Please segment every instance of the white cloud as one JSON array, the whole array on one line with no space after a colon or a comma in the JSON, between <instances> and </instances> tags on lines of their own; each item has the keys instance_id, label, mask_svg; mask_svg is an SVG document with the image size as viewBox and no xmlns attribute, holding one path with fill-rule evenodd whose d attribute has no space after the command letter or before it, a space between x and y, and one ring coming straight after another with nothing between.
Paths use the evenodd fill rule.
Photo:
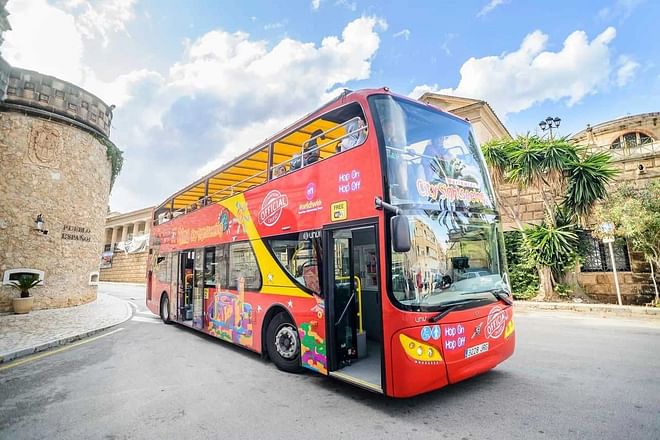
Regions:
<instances>
[{"instance_id":1,"label":"white cloud","mask_svg":"<svg viewBox=\"0 0 660 440\"><path fill-rule=\"evenodd\" d=\"M447 56L452 56L452 54L451 50L449 46L450 42L455 39L458 35L459 34L453 33L447 33L444 38L443 42L441 43L440 47Z\"/></svg>"},{"instance_id":2,"label":"white cloud","mask_svg":"<svg viewBox=\"0 0 660 440\"><path fill-rule=\"evenodd\" d=\"M321 0L312 0L311 5L313 10L318 10L320 7Z\"/></svg>"},{"instance_id":3,"label":"white cloud","mask_svg":"<svg viewBox=\"0 0 660 440\"><path fill-rule=\"evenodd\" d=\"M623 23L634 11L637 7L647 0L616 0L613 5L605 7L599 10L597 14L600 19L606 21L611 21L618 18L620 23Z\"/></svg>"},{"instance_id":4,"label":"white cloud","mask_svg":"<svg viewBox=\"0 0 660 440\"><path fill-rule=\"evenodd\" d=\"M283 20L281 21L272 23L268 23L262 28L267 31L269 30L280 29L284 27L288 22L288 20Z\"/></svg>"},{"instance_id":5,"label":"white cloud","mask_svg":"<svg viewBox=\"0 0 660 440\"><path fill-rule=\"evenodd\" d=\"M431 91L486 100L499 112L503 114L522 111L540 102L566 100L567 104L571 105L609 85L612 72L610 44L617 34L613 27L609 27L590 42L584 31L575 31L567 37L561 49L557 52L545 51L549 37L540 31L534 31L526 36L518 50L500 55L468 59L460 69L461 78L457 87L441 89L436 85L419 85L410 94Z\"/></svg>"},{"instance_id":6,"label":"white cloud","mask_svg":"<svg viewBox=\"0 0 660 440\"><path fill-rule=\"evenodd\" d=\"M69 0L62 4L63 8L75 16L76 23L81 34L86 38L92 39L97 36L101 36L103 46L107 46L110 33L127 32L125 24L131 21L135 18L134 7L137 0L105 0L101 1L85 0Z\"/></svg>"},{"instance_id":7,"label":"white cloud","mask_svg":"<svg viewBox=\"0 0 660 440\"><path fill-rule=\"evenodd\" d=\"M403 37L405 40L409 40L411 33L412 32L408 29L404 29L400 31L394 34L393 33L393 38Z\"/></svg>"},{"instance_id":8,"label":"white cloud","mask_svg":"<svg viewBox=\"0 0 660 440\"><path fill-rule=\"evenodd\" d=\"M79 84L86 74L82 62L83 48L83 39L76 26L73 16L49 4L44 0L13 0L7 4L12 30L4 34L5 40L2 49L3 56L14 66L35 70L39 70Z\"/></svg>"},{"instance_id":9,"label":"white cloud","mask_svg":"<svg viewBox=\"0 0 660 440\"><path fill-rule=\"evenodd\" d=\"M354 2L350 2L347 0L336 0L335 5L336 6L341 6L353 12L355 12L357 8L357 4Z\"/></svg>"},{"instance_id":10,"label":"white cloud","mask_svg":"<svg viewBox=\"0 0 660 440\"><path fill-rule=\"evenodd\" d=\"M633 78L637 70L641 65L628 56L623 55L618 58L618 66L616 74L616 84L621 87L629 83Z\"/></svg>"},{"instance_id":11,"label":"white cloud","mask_svg":"<svg viewBox=\"0 0 660 440\"><path fill-rule=\"evenodd\" d=\"M8 2L8 8L12 30L5 34L5 42L2 48L3 56L14 66L42 72L58 77L82 86L106 101L119 105L128 99L128 86L131 79L146 75L142 70L123 75L110 82L101 81L92 69L84 63L83 57L86 39L85 32L79 23L79 18L64 10L50 5L44 0L23 0ZM70 0L63 7L74 8L80 5L90 6L86 0ZM103 7L110 7L111 1Z\"/></svg>"},{"instance_id":12,"label":"white cloud","mask_svg":"<svg viewBox=\"0 0 660 440\"><path fill-rule=\"evenodd\" d=\"M478 12L477 17L481 17L486 15L488 14L497 7L504 4L508 3L508 1L506 0L491 0Z\"/></svg>"}]
</instances>

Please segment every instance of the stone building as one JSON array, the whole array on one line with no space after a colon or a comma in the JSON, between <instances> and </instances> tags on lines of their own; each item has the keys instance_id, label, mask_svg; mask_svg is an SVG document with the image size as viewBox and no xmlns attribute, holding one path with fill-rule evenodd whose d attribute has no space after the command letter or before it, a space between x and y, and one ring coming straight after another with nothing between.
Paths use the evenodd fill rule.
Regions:
<instances>
[{"instance_id":1,"label":"stone building","mask_svg":"<svg viewBox=\"0 0 660 440\"><path fill-rule=\"evenodd\" d=\"M109 149L117 149L108 139L112 117L111 108L95 96L75 85L51 76L10 66L0 57L1 96L0 105L0 274L0 312L12 310L12 298L18 295L8 284L22 273L30 273L40 276L41 284L31 290L35 309L70 306L88 302L96 298L96 286L99 277L98 256L102 248L105 216L111 184L112 164L108 157ZM0 30L7 28L4 0L0 5Z\"/></svg>"},{"instance_id":2,"label":"stone building","mask_svg":"<svg viewBox=\"0 0 660 440\"><path fill-rule=\"evenodd\" d=\"M660 179L660 113L656 112L624 117L590 126L570 138L576 142L587 147L591 151L608 151L613 157L614 164L621 172L616 178L613 187L627 181L639 185L651 179ZM425 93L420 100L470 120L480 144L491 140L511 137L509 133L486 102L477 100L430 93ZM620 239L614 243L614 254L624 303L633 304L648 303L652 298L654 293L648 265L639 254L631 251L624 240ZM600 301L616 303L616 293L610 255L603 243L592 237L586 236L590 251L583 264L577 270L579 283L588 295ZM541 222L543 218L543 204L539 194L532 190L520 190L510 185L503 185L495 188L499 196L512 207L524 224ZM516 229L517 225L504 208L500 210L505 231Z\"/></svg>"},{"instance_id":3,"label":"stone building","mask_svg":"<svg viewBox=\"0 0 660 440\"><path fill-rule=\"evenodd\" d=\"M573 140L588 147L590 151L607 151L613 156L614 164L621 171L612 186L616 187L625 181L639 187L652 179L660 179L660 111L630 116L626 116L592 126L588 125L586 129L572 136ZM618 239L613 246L621 291L624 303L641 304L650 302L655 297L649 267L640 253L632 252L623 239ZM606 246L596 238L589 238L589 247L590 251L580 269L578 280L588 294L604 302L616 302L615 287L610 256Z\"/></svg>"},{"instance_id":4,"label":"stone building","mask_svg":"<svg viewBox=\"0 0 660 440\"><path fill-rule=\"evenodd\" d=\"M154 208L150 207L126 213L111 213L106 217L105 232L105 238L100 273L100 281L135 283L146 283L146 270L148 254L148 240Z\"/></svg>"}]
</instances>

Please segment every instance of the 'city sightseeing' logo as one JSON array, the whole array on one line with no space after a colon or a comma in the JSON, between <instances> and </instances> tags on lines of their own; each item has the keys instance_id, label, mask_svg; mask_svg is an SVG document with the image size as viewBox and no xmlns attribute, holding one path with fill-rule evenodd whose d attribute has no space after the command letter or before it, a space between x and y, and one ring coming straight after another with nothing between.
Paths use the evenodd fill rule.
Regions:
<instances>
[{"instance_id":1,"label":"'city sightseeing' logo","mask_svg":"<svg viewBox=\"0 0 660 440\"><path fill-rule=\"evenodd\" d=\"M506 311L502 310L500 306L494 306L490 311L487 319L486 332L486 338L490 338L495 339L499 338L502 334L505 328L505 324L508 316Z\"/></svg>"},{"instance_id":2,"label":"'city sightseeing' logo","mask_svg":"<svg viewBox=\"0 0 660 440\"><path fill-rule=\"evenodd\" d=\"M423 197L427 197L432 201L436 202L442 200L447 200L451 202L459 200L469 204L475 202L486 206L487 202L485 195L477 189L459 187L442 183L431 183L422 179L417 179L416 186L419 195Z\"/></svg>"},{"instance_id":3,"label":"'city sightseeing' logo","mask_svg":"<svg viewBox=\"0 0 660 440\"><path fill-rule=\"evenodd\" d=\"M281 194L278 190L271 190L266 196L263 201L259 214L259 223L270 227L277 223L281 215L283 208L288 205L288 198L285 194Z\"/></svg>"}]
</instances>

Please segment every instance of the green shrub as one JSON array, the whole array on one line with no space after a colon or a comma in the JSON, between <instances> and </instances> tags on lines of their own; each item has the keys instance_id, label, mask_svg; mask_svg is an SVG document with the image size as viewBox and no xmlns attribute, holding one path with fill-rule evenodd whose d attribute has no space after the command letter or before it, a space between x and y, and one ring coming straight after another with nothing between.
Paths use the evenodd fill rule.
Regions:
<instances>
[{"instance_id":1,"label":"green shrub","mask_svg":"<svg viewBox=\"0 0 660 440\"><path fill-rule=\"evenodd\" d=\"M504 233L508 270L514 298L519 299L529 299L533 297L538 293L539 285L538 273L532 261L528 258L522 234L520 231L510 231Z\"/></svg>"},{"instance_id":2,"label":"green shrub","mask_svg":"<svg viewBox=\"0 0 660 440\"><path fill-rule=\"evenodd\" d=\"M565 299L570 297L572 295L573 291L568 285L559 283L554 287L556 292L560 297Z\"/></svg>"}]
</instances>

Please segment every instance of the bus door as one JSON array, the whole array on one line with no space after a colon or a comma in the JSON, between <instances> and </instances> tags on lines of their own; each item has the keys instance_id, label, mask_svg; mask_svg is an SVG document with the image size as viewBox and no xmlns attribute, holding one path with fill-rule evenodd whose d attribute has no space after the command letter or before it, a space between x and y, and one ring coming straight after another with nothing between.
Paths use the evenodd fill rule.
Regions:
<instances>
[{"instance_id":1,"label":"bus door","mask_svg":"<svg viewBox=\"0 0 660 440\"><path fill-rule=\"evenodd\" d=\"M192 308L193 300L195 250L193 250L179 252L179 272L177 294L177 320L191 326L193 317L193 312Z\"/></svg>"},{"instance_id":2,"label":"bus door","mask_svg":"<svg viewBox=\"0 0 660 440\"><path fill-rule=\"evenodd\" d=\"M327 273L325 277L326 304L328 315L326 322L328 339L329 363L329 374L344 380L372 390L382 392L382 335L381 310L378 280L378 256L376 244L376 225L362 225L353 227L329 230L325 232L326 248Z\"/></svg>"}]
</instances>

